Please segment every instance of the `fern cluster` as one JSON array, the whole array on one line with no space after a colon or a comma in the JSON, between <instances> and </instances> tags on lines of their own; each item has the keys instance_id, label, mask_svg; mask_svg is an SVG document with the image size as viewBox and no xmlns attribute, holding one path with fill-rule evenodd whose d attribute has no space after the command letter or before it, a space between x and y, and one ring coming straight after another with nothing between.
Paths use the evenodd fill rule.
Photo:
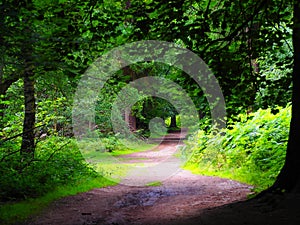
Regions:
<instances>
[{"instance_id":1,"label":"fern cluster","mask_svg":"<svg viewBox=\"0 0 300 225\"><path fill-rule=\"evenodd\" d=\"M239 121L227 126L227 129L217 134L207 132L200 130L192 136L186 142L186 149L192 154L186 165L187 168L192 168L203 174L216 175L237 179L254 185L260 188L265 188L273 183L282 167L284 162L289 131L289 126L291 114L291 105L284 108L277 108L277 113L272 113L272 109L261 109L256 112L249 114L244 114L239 116Z\"/></svg>"}]
</instances>

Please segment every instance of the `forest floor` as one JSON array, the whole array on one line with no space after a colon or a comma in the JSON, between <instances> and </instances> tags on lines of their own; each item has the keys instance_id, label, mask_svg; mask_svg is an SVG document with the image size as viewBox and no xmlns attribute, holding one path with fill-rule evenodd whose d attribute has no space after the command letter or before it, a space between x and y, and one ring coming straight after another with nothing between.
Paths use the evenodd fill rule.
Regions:
<instances>
[{"instance_id":1,"label":"forest floor","mask_svg":"<svg viewBox=\"0 0 300 225\"><path fill-rule=\"evenodd\" d=\"M132 173L128 176L118 185L93 190L73 196L63 198L54 202L41 214L27 221L25 225L129 225L188 224L211 225L228 224L265 224L285 224L289 225L300 224L300 213L278 207L275 211L271 208L279 202L283 203L286 201L269 202L269 203L250 200L246 200L251 191L252 187L235 181L214 177L195 175L190 172L181 169L159 176L151 170L153 163L169 161L164 165L174 171L175 155L178 145L182 145L180 133L172 133L167 135L164 140L157 148L147 151L120 156L127 163L143 162L148 172L142 176L137 173ZM285 204L298 203L300 199L294 198ZM150 176L153 181L152 185L145 185L146 183L150 184ZM295 223L290 221L292 216ZM295 210L300 210L296 205ZM138 171L136 168L133 172Z\"/></svg>"}]
</instances>

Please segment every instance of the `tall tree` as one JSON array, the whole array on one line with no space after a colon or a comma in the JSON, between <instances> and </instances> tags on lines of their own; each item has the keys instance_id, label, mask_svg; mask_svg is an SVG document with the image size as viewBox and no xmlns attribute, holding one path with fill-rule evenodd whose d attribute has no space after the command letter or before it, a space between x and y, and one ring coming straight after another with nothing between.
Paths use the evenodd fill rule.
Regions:
<instances>
[{"instance_id":1,"label":"tall tree","mask_svg":"<svg viewBox=\"0 0 300 225\"><path fill-rule=\"evenodd\" d=\"M73 77L82 74L88 63L92 60L91 51L89 51L92 35L88 35L92 26L89 19L92 6L85 1L42 1L32 0L28 1L10 0L0 2L1 15L0 30L1 51L5 54L1 54L0 71L0 95L5 97L6 92L11 85L17 80L22 79L24 84L25 109L23 127L21 153L29 152L34 153L35 121L36 102L35 95L35 80L40 77L45 80L51 80L46 77L53 76L53 71L66 77ZM5 105L0 103L0 113L3 113ZM59 77L59 79L64 79L64 77Z\"/></svg>"},{"instance_id":2,"label":"tall tree","mask_svg":"<svg viewBox=\"0 0 300 225\"><path fill-rule=\"evenodd\" d=\"M292 116L290 126L290 130L288 143L285 163L276 181L272 187L266 191L277 192L283 192L283 191L300 193L300 148L299 150L300 142L299 136L300 130L300 99L299 95L300 91L300 3L298 0L294 0L293 39L294 54L293 77L293 87L292 89L293 93L292 98Z\"/></svg>"},{"instance_id":3,"label":"tall tree","mask_svg":"<svg viewBox=\"0 0 300 225\"><path fill-rule=\"evenodd\" d=\"M35 101L34 70L34 43L36 40L32 37L33 32L32 28L33 24L32 21L32 17L30 13L33 9L33 5L32 1L26 1L21 7L20 13L21 21L25 23L24 27L20 29L23 34L23 44L21 48L20 60L23 62L23 69L22 78L23 76L24 101L25 111L24 116L22 138L22 142L20 151L23 156L27 158L30 155L29 159L34 158L35 144L35 120L36 114Z\"/></svg>"},{"instance_id":4,"label":"tall tree","mask_svg":"<svg viewBox=\"0 0 300 225\"><path fill-rule=\"evenodd\" d=\"M22 141L21 150L21 154L28 156L32 156L29 158L34 158L35 142L35 122L36 112L35 95L35 91L34 80L31 71L27 71L23 79L24 99L25 111L23 124Z\"/></svg>"}]
</instances>

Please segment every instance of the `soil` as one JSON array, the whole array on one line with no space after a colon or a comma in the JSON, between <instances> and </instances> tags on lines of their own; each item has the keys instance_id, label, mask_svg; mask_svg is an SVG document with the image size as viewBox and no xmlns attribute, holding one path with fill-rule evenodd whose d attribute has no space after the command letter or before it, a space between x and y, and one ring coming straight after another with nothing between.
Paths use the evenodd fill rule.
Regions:
<instances>
[{"instance_id":1,"label":"soil","mask_svg":"<svg viewBox=\"0 0 300 225\"><path fill-rule=\"evenodd\" d=\"M298 207L294 207L294 210L287 209L286 205L299 202L300 198L292 198L288 200L280 200L276 202L261 202L257 200L247 200L247 197L251 192L252 187L235 181L214 177L195 175L188 171L179 169L160 182L156 183L160 186L148 186L142 185L150 180L146 178L153 176L138 177L132 174L126 178L118 185L104 188L94 189L88 192L64 198L54 202L40 215L30 220L26 225L129 225L188 224L213 225L228 224L273 224L300 224L300 215ZM173 133L166 136L164 141L156 148L148 151L122 156L122 160L132 163L142 162L151 164L165 161L174 162L174 154L179 144L182 145L180 133ZM153 178L153 182L162 177L158 176ZM137 185L128 185L133 183L137 179ZM279 204L283 207L271 208ZM151 173L151 166L148 172Z\"/></svg>"}]
</instances>

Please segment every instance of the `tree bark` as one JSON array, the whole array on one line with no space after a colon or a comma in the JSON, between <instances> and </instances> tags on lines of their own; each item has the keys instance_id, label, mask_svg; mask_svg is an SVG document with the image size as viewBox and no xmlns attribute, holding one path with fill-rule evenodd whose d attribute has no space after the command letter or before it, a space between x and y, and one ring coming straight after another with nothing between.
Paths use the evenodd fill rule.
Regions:
<instances>
[{"instance_id":1,"label":"tree bark","mask_svg":"<svg viewBox=\"0 0 300 225\"><path fill-rule=\"evenodd\" d=\"M35 107L36 109L35 100L34 80L31 75L33 72L30 68L28 72L25 75L23 79L24 83L24 90L25 108L25 112L23 124L23 128L22 143L20 151L22 155L32 158L34 157L35 145Z\"/></svg>"},{"instance_id":2,"label":"tree bark","mask_svg":"<svg viewBox=\"0 0 300 225\"><path fill-rule=\"evenodd\" d=\"M175 116L171 116L171 119L170 128L176 128L177 127L176 118L176 114Z\"/></svg>"},{"instance_id":3,"label":"tree bark","mask_svg":"<svg viewBox=\"0 0 300 225\"><path fill-rule=\"evenodd\" d=\"M290 130L285 163L276 181L272 187L266 191L278 192L276 191L295 192L300 193L300 140L299 136L300 132L300 99L299 95L300 91L300 2L296 0L294 2L294 20L293 37L294 55L293 78L292 111L292 116L290 126Z\"/></svg>"}]
</instances>

